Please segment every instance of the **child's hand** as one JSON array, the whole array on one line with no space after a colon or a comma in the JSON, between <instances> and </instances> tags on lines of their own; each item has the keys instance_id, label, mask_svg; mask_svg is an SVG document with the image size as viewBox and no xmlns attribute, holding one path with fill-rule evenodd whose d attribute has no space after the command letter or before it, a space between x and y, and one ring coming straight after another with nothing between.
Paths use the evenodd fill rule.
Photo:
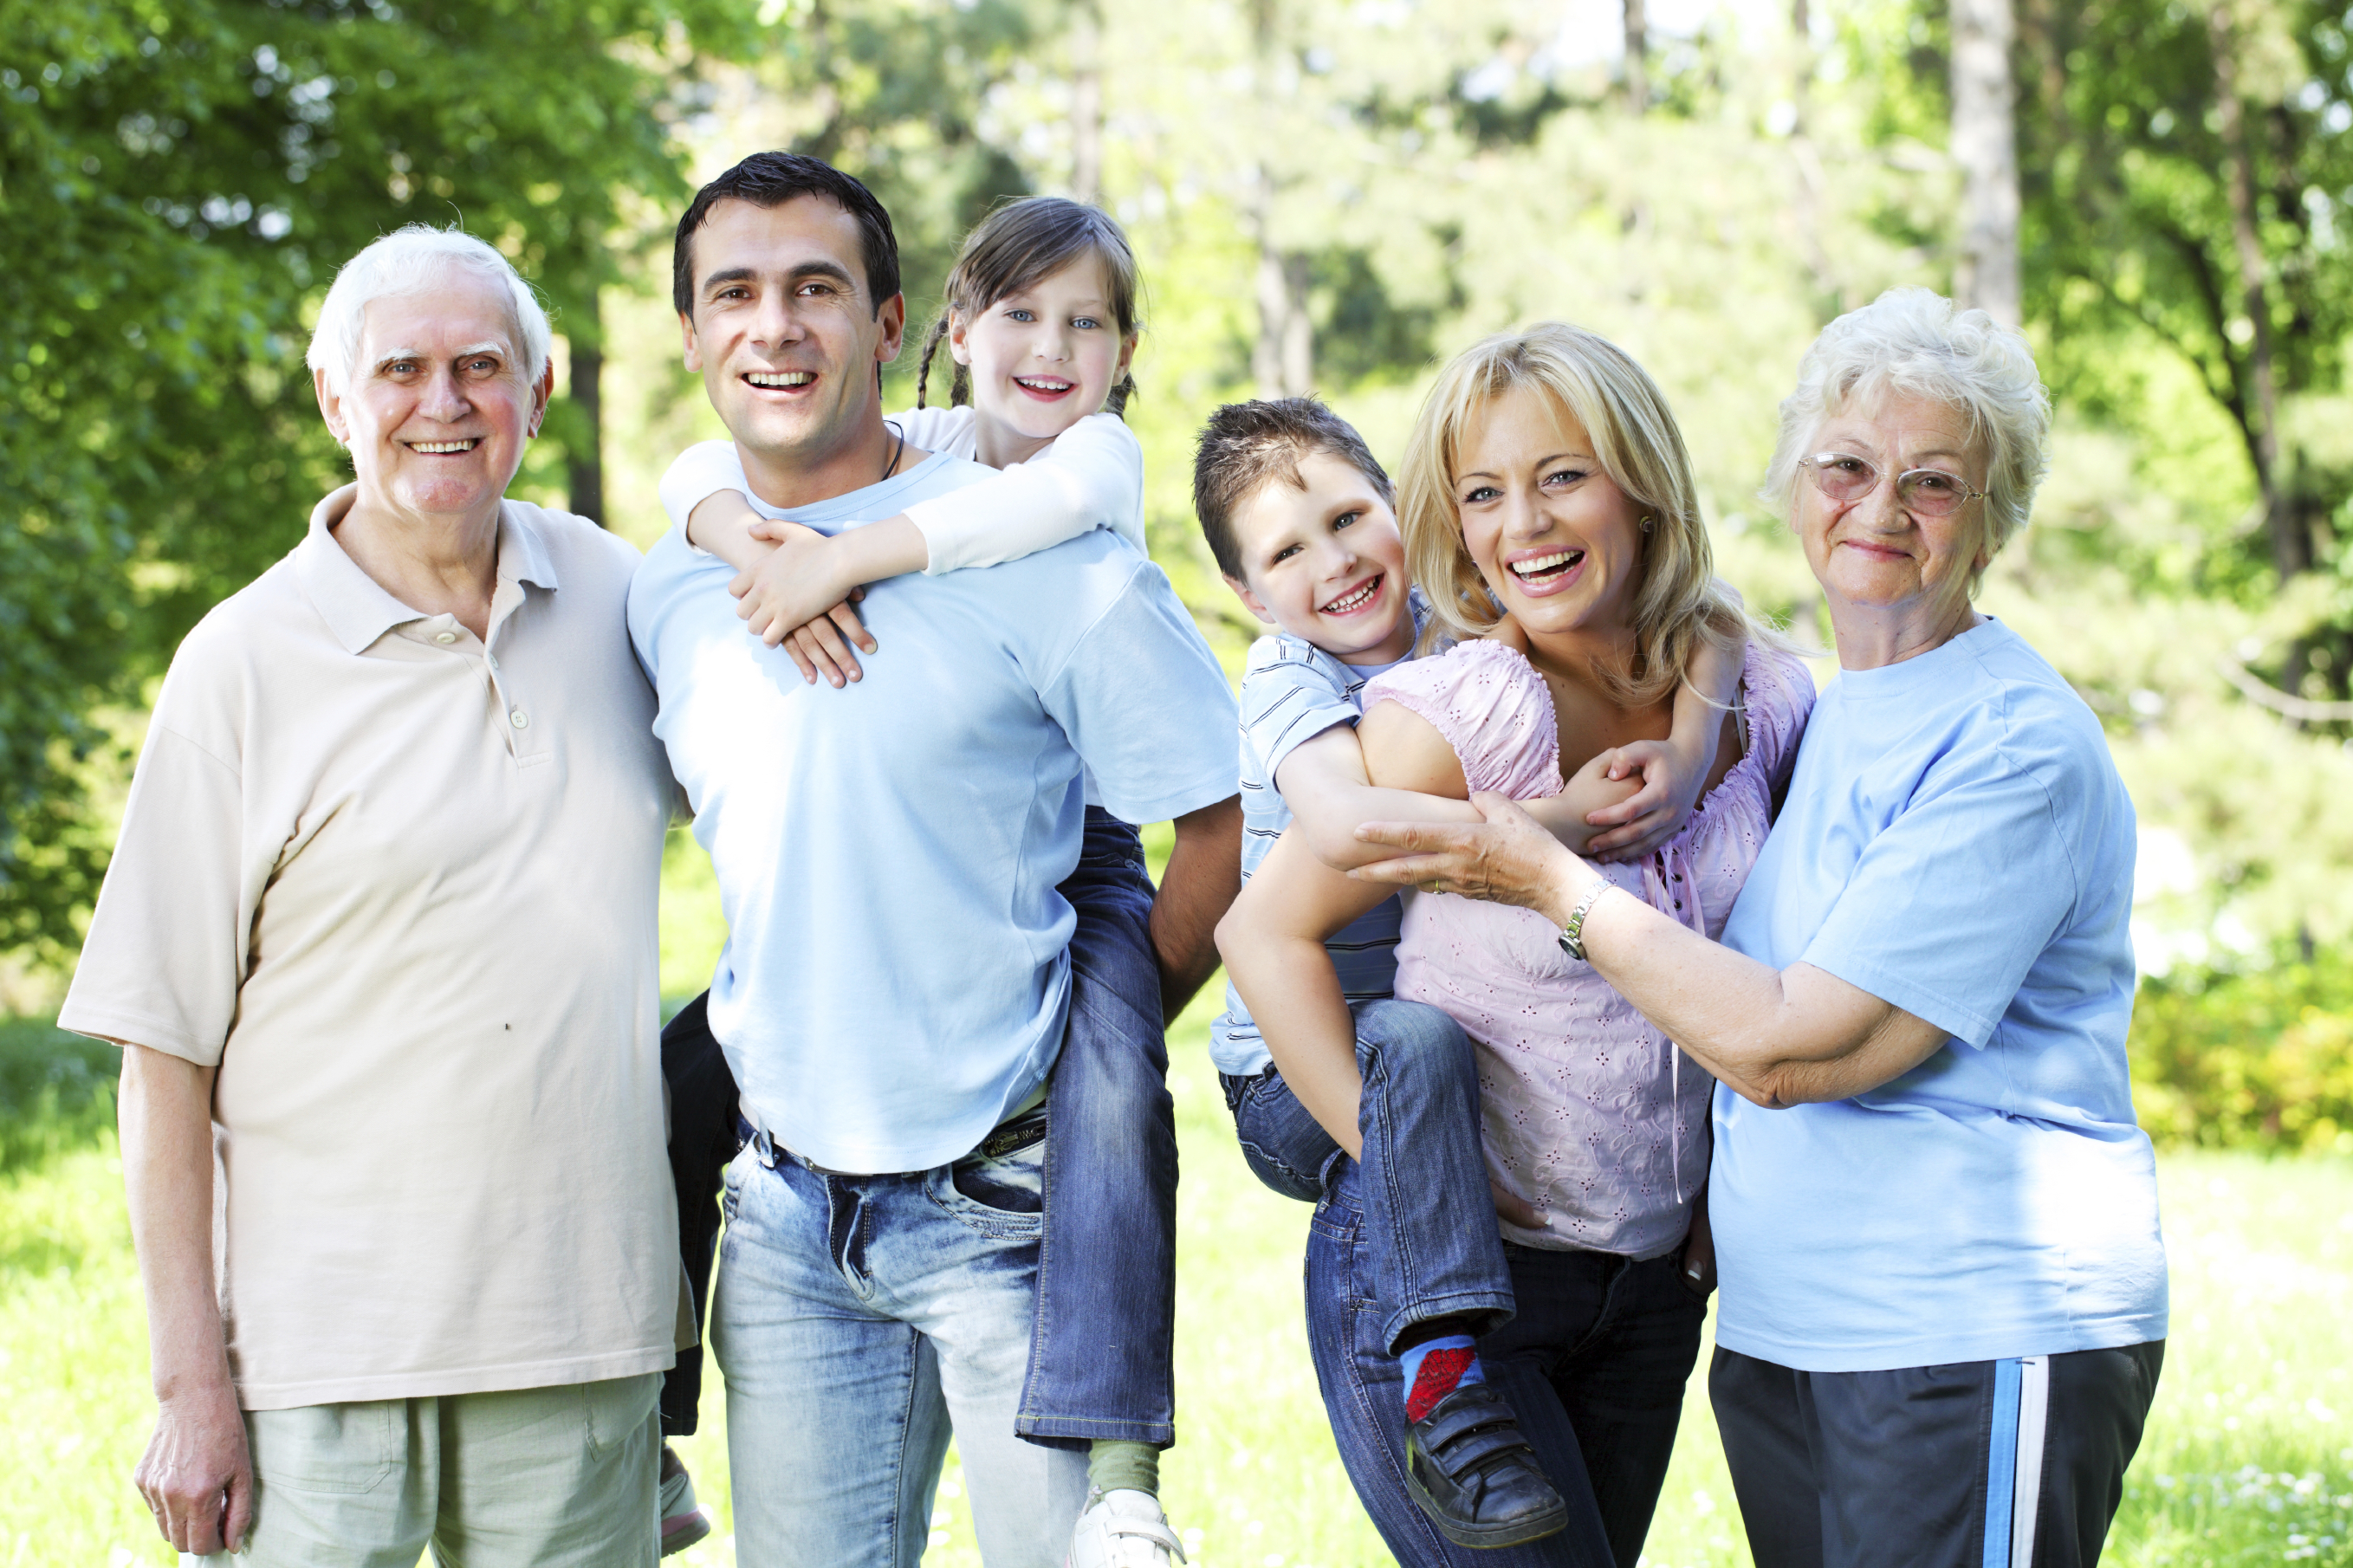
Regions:
<instances>
[{"instance_id":1,"label":"child's hand","mask_svg":"<svg viewBox=\"0 0 2353 1568\"><path fill-rule=\"evenodd\" d=\"M877 646L849 605L863 595L856 584L840 582L832 539L801 525L762 519L749 530L754 538L774 544L765 559L735 578L729 589L741 601L737 612L752 633L771 647L782 645L809 683L821 676L838 689L862 674L851 644L871 655Z\"/></svg>"},{"instance_id":2,"label":"child's hand","mask_svg":"<svg viewBox=\"0 0 2353 1568\"><path fill-rule=\"evenodd\" d=\"M1621 780L1641 773L1643 787L1619 805L1590 812L1585 820L1594 827L1610 829L1595 837L1587 847L1588 857L1605 861L1634 861L1660 847L1682 827L1700 793L1711 758L1694 760L1669 742L1645 741L1630 743L1599 757L1608 779Z\"/></svg>"}]
</instances>

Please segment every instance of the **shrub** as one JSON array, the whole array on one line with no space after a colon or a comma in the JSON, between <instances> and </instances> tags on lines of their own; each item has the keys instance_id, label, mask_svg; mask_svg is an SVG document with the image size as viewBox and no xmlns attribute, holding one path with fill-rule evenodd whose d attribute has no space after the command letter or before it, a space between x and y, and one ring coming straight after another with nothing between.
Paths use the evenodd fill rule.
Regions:
<instances>
[{"instance_id":1,"label":"shrub","mask_svg":"<svg viewBox=\"0 0 2353 1568\"><path fill-rule=\"evenodd\" d=\"M44 1019L0 1019L0 1176L40 1163L57 1154L90 1145L115 1122L115 1085L121 1073L119 1048L58 1030Z\"/></svg>"},{"instance_id":2,"label":"shrub","mask_svg":"<svg viewBox=\"0 0 2353 1568\"><path fill-rule=\"evenodd\" d=\"M2353 1152L2353 966L2334 956L2240 973L2207 971L2143 980L2136 1006L2129 1046L2137 1109L2143 1125L2158 1144L2269 1149L2284 1152Z\"/></svg>"}]
</instances>

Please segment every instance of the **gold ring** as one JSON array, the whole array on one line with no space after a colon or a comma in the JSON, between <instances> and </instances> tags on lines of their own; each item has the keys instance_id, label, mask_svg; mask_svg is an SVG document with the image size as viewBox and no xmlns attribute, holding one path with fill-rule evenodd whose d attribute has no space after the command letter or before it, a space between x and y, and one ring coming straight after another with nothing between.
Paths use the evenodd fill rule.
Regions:
<instances>
[{"instance_id":1,"label":"gold ring","mask_svg":"<svg viewBox=\"0 0 2353 1568\"><path fill-rule=\"evenodd\" d=\"M1431 894L1438 894L1440 890L1440 879L1434 879L1423 885L1423 890Z\"/></svg>"}]
</instances>

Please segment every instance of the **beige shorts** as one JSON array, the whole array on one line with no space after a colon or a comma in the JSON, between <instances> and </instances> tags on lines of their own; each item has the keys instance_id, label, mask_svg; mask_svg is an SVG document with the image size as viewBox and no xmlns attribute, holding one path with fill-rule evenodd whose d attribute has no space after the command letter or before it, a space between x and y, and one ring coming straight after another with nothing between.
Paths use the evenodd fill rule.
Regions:
<instances>
[{"instance_id":1,"label":"beige shorts","mask_svg":"<svg viewBox=\"0 0 2353 1568\"><path fill-rule=\"evenodd\" d=\"M256 1514L248 1549L241 1555L182 1556L182 1564L217 1564L224 1568L413 1568L429 1546L435 1562L489 1568L655 1568L659 1559L657 1402L662 1376L657 1373L587 1384L248 1412L245 1419L256 1478Z\"/></svg>"}]
</instances>

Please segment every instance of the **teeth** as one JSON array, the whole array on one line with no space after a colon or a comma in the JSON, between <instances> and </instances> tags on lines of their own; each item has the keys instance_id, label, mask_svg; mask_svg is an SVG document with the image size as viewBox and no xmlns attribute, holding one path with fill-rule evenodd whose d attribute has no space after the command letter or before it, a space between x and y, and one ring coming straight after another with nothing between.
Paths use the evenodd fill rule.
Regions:
<instances>
[{"instance_id":1,"label":"teeth","mask_svg":"<svg viewBox=\"0 0 2353 1568\"><path fill-rule=\"evenodd\" d=\"M1582 552L1565 551L1511 563L1510 569L1516 574L1525 577L1541 574L1568 564L1581 557Z\"/></svg>"},{"instance_id":2,"label":"teeth","mask_svg":"<svg viewBox=\"0 0 2353 1568\"><path fill-rule=\"evenodd\" d=\"M1042 378L1015 377L1018 384L1036 390L1049 392L1067 391L1073 384L1068 381Z\"/></svg>"},{"instance_id":3,"label":"teeth","mask_svg":"<svg viewBox=\"0 0 2353 1568\"><path fill-rule=\"evenodd\" d=\"M422 454L436 455L462 453L470 450L479 444L478 439L469 439L461 441L429 443L410 443L411 449Z\"/></svg>"},{"instance_id":4,"label":"teeth","mask_svg":"<svg viewBox=\"0 0 2353 1568\"><path fill-rule=\"evenodd\" d=\"M755 386L779 388L809 384L817 379L814 373L796 372L775 373L754 372L746 373L744 379Z\"/></svg>"},{"instance_id":5,"label":"teeth","mask_svg":"<svg viewBox=\"0 0 2353 1568\"><path fill-rule=\"evenodd\" d=\"M1323 613L1346 613L1369 601L1378 588L1380 580L1376 578L1345 595L1323 606Z\"/></svg>"}]
</instances>

